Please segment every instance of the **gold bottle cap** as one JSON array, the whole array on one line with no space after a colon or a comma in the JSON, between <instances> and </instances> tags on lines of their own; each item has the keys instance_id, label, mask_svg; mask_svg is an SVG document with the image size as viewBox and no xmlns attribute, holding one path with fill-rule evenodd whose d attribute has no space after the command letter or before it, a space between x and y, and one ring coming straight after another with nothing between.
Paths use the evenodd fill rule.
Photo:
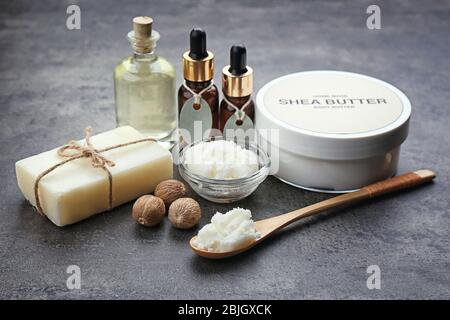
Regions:
<instances>
[{"instance_id":1,"label":"gold bottle cap","mask_svg":"<svg viewBox=\"0 0 450 320\"><path fill-rule=\"evenodd\" d=\"M224 94L229 97L245 97L251 95L253 91L253 68L246 66L247 70L244 74L238 75L232 75L229 70L230 66L228 65L222 69L222 89Z\"/></svg>"},{"instance_id":2,"label":"gold bottle cap","mask_svg":"<svg viewBox=\"0 0 450 320\"><path fill-rule=\"evenodd\" d=\"M208 55L204 58L200 60L196 60L192 59L189 55L189 50L183 54L183 74L185 79L189 81L196 82L203 82L212 80L214 76L214 54L208 50Z\"/></svg>"}]
</instances>

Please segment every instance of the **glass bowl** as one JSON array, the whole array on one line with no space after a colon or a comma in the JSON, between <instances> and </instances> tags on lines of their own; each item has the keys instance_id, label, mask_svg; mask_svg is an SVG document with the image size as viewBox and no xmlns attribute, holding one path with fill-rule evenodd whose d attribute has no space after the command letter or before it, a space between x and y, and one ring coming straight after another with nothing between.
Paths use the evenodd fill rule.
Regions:
<instances>
[{"instance_id":1,"label":"glass bowl","mask_svg":"<svg viewBox=\"0 0 450 320\"><path fill-rule=\"evenodd\" d=\"M255 153L258 157L258 161L259 169L249 176L243 178L231 179L213 179L192 173L185 164L185 151L191 147L202 142L207 142L219 140L226 140L222 137L217 136L204 139L190 144L186 146L180 151L179 158L179 172L182 177L198 195L212 202L219 203L231 203L245 198L254 192L257 188L266 178L270 170L270 160L266 152L253 142L246 143L245 145L239 144L242 147Z\"/></svg>"}]
</instances>

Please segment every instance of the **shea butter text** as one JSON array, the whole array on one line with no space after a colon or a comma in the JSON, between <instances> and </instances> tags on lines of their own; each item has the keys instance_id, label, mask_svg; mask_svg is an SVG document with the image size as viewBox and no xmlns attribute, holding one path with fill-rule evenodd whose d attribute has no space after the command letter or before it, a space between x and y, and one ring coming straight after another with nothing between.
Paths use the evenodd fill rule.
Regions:
<instances>
[{"instance_id":1,"label":"shea butter text","mask_svg":"<svg viewBox=\"0 0 450 320\"><path fill-rule=\"evenodd\" d=\"M279 99L279 104L284 105L336 105L357 104L387 104L386 99L382 98L346 98L344 99Z\"/></svg>"}]
</instances>

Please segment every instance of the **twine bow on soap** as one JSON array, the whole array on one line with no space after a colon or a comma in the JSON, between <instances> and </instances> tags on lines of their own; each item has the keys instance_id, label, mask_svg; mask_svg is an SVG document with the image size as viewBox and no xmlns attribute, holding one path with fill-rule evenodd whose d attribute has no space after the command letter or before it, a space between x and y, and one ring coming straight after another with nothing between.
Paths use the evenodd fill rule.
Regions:
<instances>
[{"instance_id":1,"label":"twine bow on soap","mask_svg":"<svg viewBox=\"0 0 450 320\"><path fill-rule=\"evenodd\" d=\"M59 167L67 163L77 159L86 158L90 159L92 167L102 169L107 174L109 183L108 202L108 210L112 208L113 198L113 194L112 190L113 186L113 182L112 175L108 167L114 167L115 163L102 155L102 153L110 150L143 142L155 142L155 140L151 138L142 139L116 145L101 149L95 149L91 142L92 128L88 126L85 130L85 137L86 145L82 146L78 142L73 140L68 143L57 150L58 157L59 156L66 159L49 168L40 174L36 179L34 186L34 192L36 203L36 209L41 215L45 215L41 205L39 194L39 183L42 178Z\"/></svg>"},{"instance_id":2,"label":"twine bow on soap","mask_svg":"<svg viewBox=\"0 0 450 320\"><path fill-rule=\"evenodd\" d=\"M88 126L85 130L85 136L86 146L80 145L77 141L73 140L56 151L60 157L70 158L77 157L83 157L91 159L91 163L94 168L106 168L108 166L112 167L116 165L114 162L101 155L99 151L93 147L90 140L92 132L92 128ZM74 150L76 152L70 152L70 150Z\"/></svg>"}]
</instances>

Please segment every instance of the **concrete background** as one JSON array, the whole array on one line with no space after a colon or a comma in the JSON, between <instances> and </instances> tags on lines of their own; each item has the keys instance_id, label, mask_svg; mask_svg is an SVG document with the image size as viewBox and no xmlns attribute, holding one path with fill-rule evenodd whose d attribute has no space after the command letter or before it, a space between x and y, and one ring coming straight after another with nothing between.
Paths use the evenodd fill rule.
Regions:
<instances>
[{"instance_id":1,"label":"concrete background","mask_svg":"<svg viewBox=\"0 0 450 320\"><path fill-rule=\"evenodd\" d=\"M450 1L444 1L202 1L30 1L0 2L0 298L6 299L115 298L159 299L168 298L220 299L249 298L292 299L315 298L409 298L450 298L449 210L450 136L449 88L450 52ZM295 71L328 69L358 72L383 79L399 87L409 96L413 105L410 135L402 150L399 172L424 168L435 169L439 175L435 183L348 209L322 215L296 224L251 252L226 261L208 261L195 256L188 247L188 240L197 230L181 231L171 228L167 220L157 229L145 229L135 224L130 215L131 203L62 230L38 216L22 197L16 185L14 170L15 161L81 137L83 128L90 124L98 132L115 127L112 74L115 63L131 52L125 36L131 27L131 17L142 14L152 15L162 36L157 51L180 67L181 54L187 47L189 30L195 25L207 29L209 49L215 52L218 69L227 63L229 46L238 40L248 46L249 64L255 68L255 91L271 79ZM257 220L324 200L328 195L298 190L270 177L252 196L238 204L251 210ZM66 30L66 7L74 2L81 6L81 31ZM371 31L366 28L366 7L375 3L381 7L382 29ZM72 264L81 266L82 289L70 291L66 287L66 267ZM368 290L366 268L373 264L381 266L382 290ZM200 225L206 224L216 211L225 211L233 206L212 204L200 199L204 214Z\"/></svg>"}]
</instances>

